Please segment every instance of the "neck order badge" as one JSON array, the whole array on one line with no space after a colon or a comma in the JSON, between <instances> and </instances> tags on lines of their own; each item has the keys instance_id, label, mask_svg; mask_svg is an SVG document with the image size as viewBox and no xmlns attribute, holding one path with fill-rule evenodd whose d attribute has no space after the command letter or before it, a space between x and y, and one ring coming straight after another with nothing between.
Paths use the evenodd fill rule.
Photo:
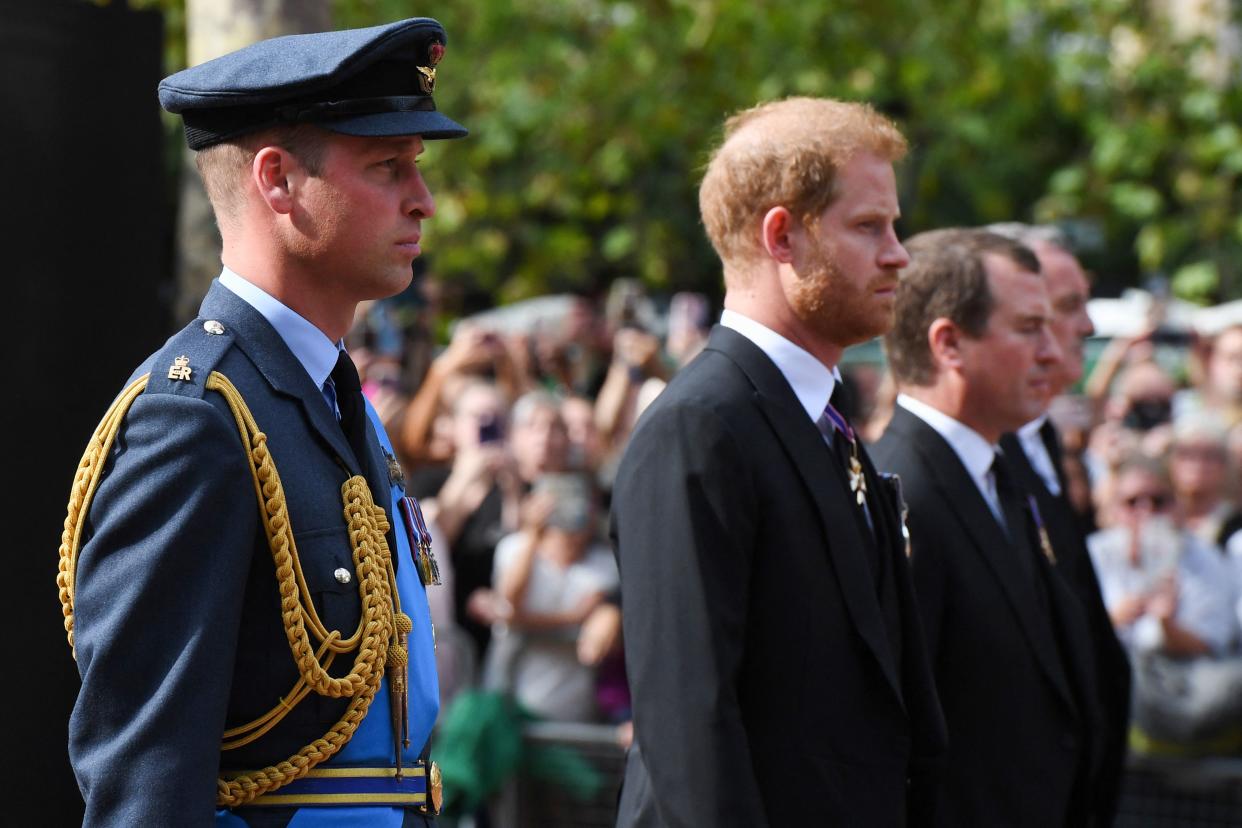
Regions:
<instances>
[{"instance_id":1,"label":"neck order badge","mask_svg":"<svg viewBox=\"0 0 1242 828\"><path fill-rule=\"evenodd\" d=\"M823 413L836 430L842 435L849 444L848 471L850 489L855 494L856 504L862 507L865 503L867 488L862 466L858 453L857 441L853 431L847 420L829 402L826 406Z\"/></svg>"}]
</instances>

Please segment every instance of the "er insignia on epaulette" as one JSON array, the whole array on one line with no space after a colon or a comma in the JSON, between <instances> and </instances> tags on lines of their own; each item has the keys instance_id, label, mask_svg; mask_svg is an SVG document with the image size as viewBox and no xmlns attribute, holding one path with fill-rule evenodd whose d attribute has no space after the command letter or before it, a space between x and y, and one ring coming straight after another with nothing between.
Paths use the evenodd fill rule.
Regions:
<instances>
[{"instance_id":1,"label":"er insignia on epaulette","mask_svg":"<svg viewBox=\"0 0 1242 828\"><path fill-rule=\"evenodd\" d=\"M187 356L183 355L175 358L173 365L168 369L167 379L178 381L190 381L192 370L189 365L189 361Z\"/></svg>"}]
</instances>

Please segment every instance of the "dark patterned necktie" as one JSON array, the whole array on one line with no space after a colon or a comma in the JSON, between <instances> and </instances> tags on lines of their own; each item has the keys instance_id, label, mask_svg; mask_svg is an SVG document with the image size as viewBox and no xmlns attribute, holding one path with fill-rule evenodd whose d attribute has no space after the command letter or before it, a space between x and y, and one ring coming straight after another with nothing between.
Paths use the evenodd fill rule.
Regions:
<instances>
[{"instance_id":1,"label":"dark patterned necktie","mask_svg":"<svg viewBox=\"0 0 1242 828\"><path fill-rule=\"evenodd\" d=\"M359 463L365 464L367 455L366 440L366 415L359 377L356 368L345 350L341 350L331 376L342 429L350 444Z\"/></svg>"},{"instance_id":2,"label":"dark patterned necktie","mask_svg":"<svg viewBox=\"0 0 1242 828\"><path fill-rule=\"evenodd\" d=\"M857 436L846 418L829 401L816 423L821 433L826 438L846 473L851 495L857 505L863 512L868 528L875 530L867 501L867 486L863 467L860 460ZM838 382L833 393L842 388Z\"/></svg>"}]
</instances>

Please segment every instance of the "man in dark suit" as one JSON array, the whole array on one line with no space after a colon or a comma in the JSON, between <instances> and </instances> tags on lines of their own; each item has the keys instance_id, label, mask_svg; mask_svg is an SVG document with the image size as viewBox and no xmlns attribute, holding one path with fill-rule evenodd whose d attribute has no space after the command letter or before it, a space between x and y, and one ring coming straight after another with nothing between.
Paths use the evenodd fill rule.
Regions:
<instances>
[{"instance_id":1,"label":"man in dark suit","mask_svg":"<svg viewBox=\"0 0 1242 828\"><path fill-rule=\"evenodd\" d=\"M1123 775L1128 741L1131 673L1128 657L1116 634L1105 605L1080 523L1068 499L1059 435L1046 410L1035 419L1001 438L1000 445L1024 489L1035 497L1055 555L1055 571L1065 579L1084 606L1090 624L1092 650L1105 729L1103 734L1104 752L1096 788L1096 823L1110 826L1114 819ZM1038 257L1053 312L1048 325L1063 355L1053 372L1050 399L1074 386L1082 377L1084 368L1084 340L1095 331L1086 309L1090 293L1088 278L1062 235L1056 228L1012 223L987 228L1027 245Z\"/></svg>"},{"instance_id":2,"label":"man in dark suit","mask_svg":"<svg viewBox=\"0 0 1242 828\"><path fill-rule=\"evenodd\" d=\"M905 153L905 140L891 123L864 105L800 98L762 105L733 117L700 185L700 204L707 231L724 264L725 311L702 353L673 379L639 422L613 488L613 530L622 576L623 625L636 735L620 797L619 826L876 825L922 824L930 811L931 776L945 736L909 580L897 503L832 403L835 367L845 347L883 333L891 323L897 272L908 260L893 230L899 211L892 164Z\"/></svg>"},{"instance_id":3,"label":"man in dark suit","mask_svg":"<svg viewBox=\"0 0 1242 828\"><path fill-rule=\"evenodd\" d=\"M164 79L159 100L181 116L221 229L223 269L195 320L139 366L107 416L75 483L62 553L60 586L83 685L69 727L69 754L85 800L85 825L268 826L294 824L426 825L438 808L437 773L425 750L440 705L426 587L436 579L426 532L376 414L362 396L357 370L342 345L359 301L397 294L410 283L423 222L436 206L416 164L425 139L461 137L466 130L435 110L430 91L447 36L437 21L421 18L360 30L299 35L258 43Z\"/></svg>"},{"instance_id":4,"label":"man in dark suit","mask_svg":"<svg viewBox=\"0 0 1242 828\"><path fill-rule=\"evenodd\" d=\"M912 264L902 272L894 327L885 339L889 362L900 391L893 418L875 448L877 467L900 475L909 505L912 571L950 741L936 822L945 826L1057 826L1090 824L1090 797L1098 759L1096 690L1087 642L1088 621L1081 603L1052 570L1033 509L996 448L1000 436L1035 417L1045 404L1059 350L1048 324L1051 313L1038 262L1028 248L984 231L946 230L920 234L907 242Z\"/></svg>"}]
</instances>

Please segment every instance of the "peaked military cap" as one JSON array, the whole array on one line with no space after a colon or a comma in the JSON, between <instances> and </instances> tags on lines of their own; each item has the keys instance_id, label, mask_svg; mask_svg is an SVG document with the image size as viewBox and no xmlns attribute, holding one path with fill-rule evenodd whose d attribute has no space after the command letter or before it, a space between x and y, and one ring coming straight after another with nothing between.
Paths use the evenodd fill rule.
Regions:
<instances>
[{"instance_id":1,"label":"peaked military cap","mask_svg":"<svg viewBox=\"0 0 1242 828\"><path fill-rule=\"evenodd\" d=\"M165 110L182 115L188 147L198 150L277 124L313 124L331 131L356 136L419 135L426 139L457 138L468 134L465 128L437 111L432 97L437 65L444 53L447 37L441 25L431 18L415 18L380 26L360 29L286 36L262 41L169 76L159 84L159 101Z\"/></svg>"}]
</instances>

